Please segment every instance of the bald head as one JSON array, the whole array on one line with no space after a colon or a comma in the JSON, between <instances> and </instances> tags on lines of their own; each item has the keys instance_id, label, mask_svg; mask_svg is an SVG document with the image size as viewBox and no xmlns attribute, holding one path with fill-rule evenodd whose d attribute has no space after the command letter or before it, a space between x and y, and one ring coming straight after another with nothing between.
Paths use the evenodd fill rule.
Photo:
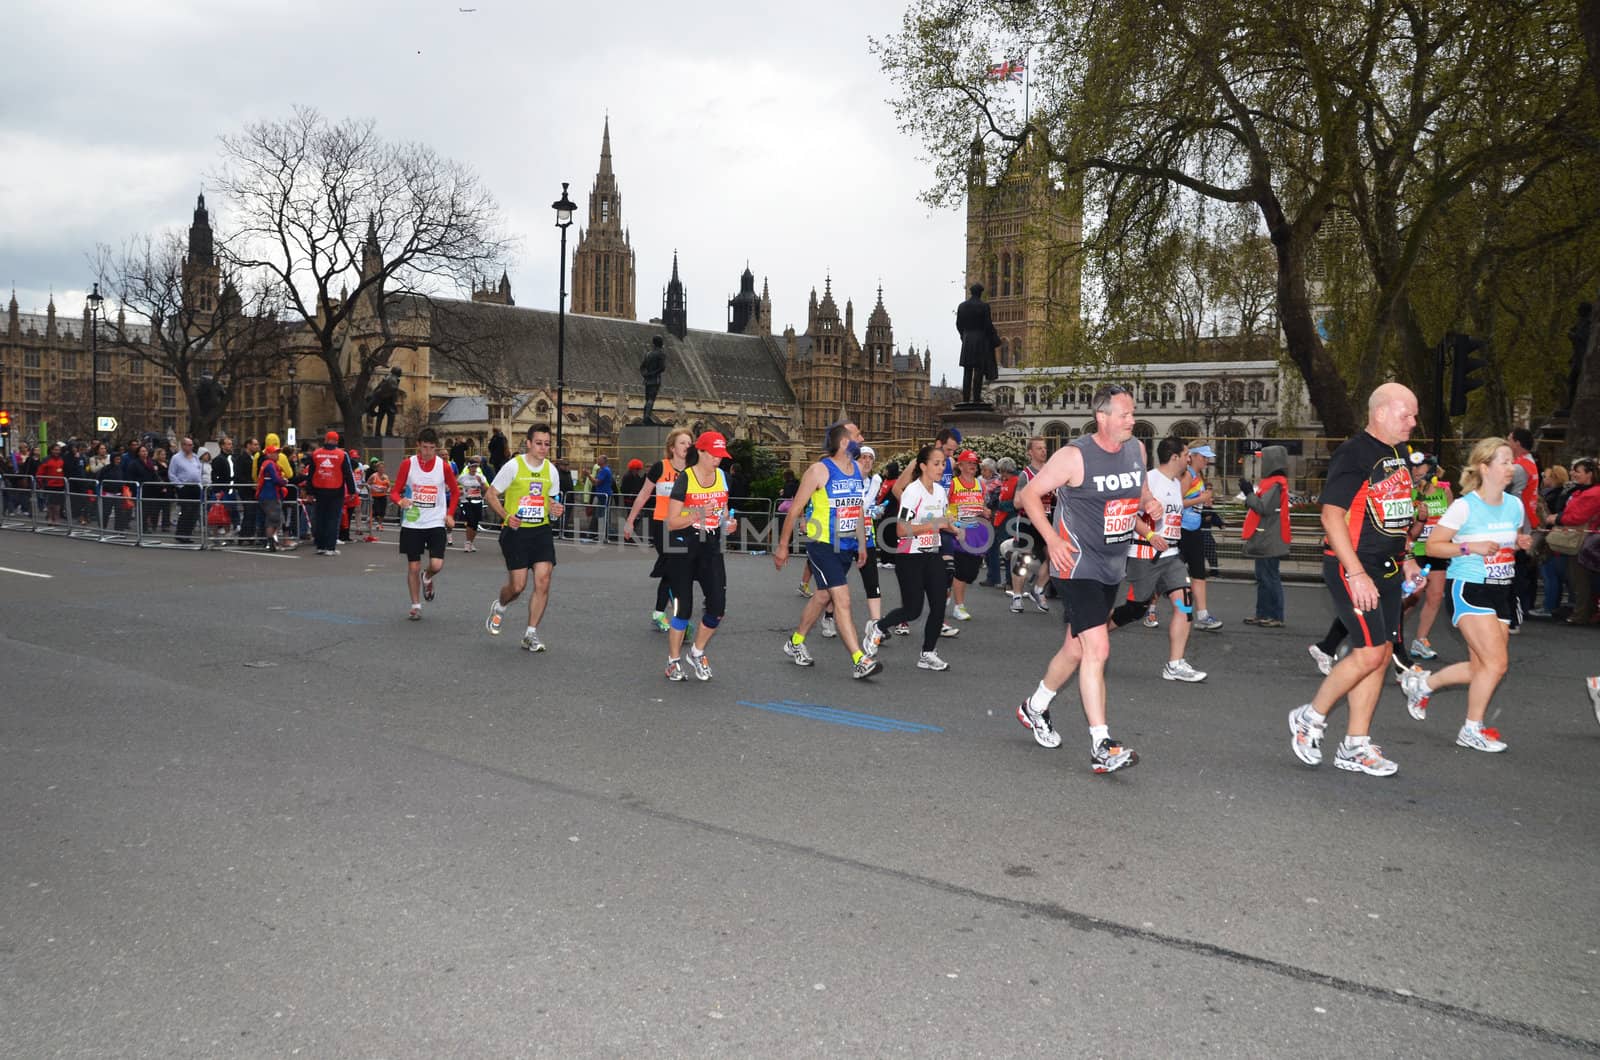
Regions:
<instances>
[{"instance_id":1,"label":"bald head","mask_svg":"<svg viewBox=\"0 0 1600 1060\"><path fill-rule=\"evenodd\" d=\"M1415 395L1410 389L1399 383L1391 382L1381 385L1373 391L1368 403L1368 432L1386 444L1396 445L1408 439L1417 421L1418 403Z\"/></svg>"}]
</instances>

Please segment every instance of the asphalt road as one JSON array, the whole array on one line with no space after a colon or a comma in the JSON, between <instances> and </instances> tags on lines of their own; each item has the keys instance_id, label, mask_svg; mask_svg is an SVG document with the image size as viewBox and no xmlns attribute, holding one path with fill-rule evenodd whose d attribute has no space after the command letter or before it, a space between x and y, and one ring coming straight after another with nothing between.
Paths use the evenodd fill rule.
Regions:
<instances>
[{"instance_id":1,"label":"asphalt road","mask_svg":"<svg viewBox=\"0 0 1600 1060\"><path fill-rule=\"evenodd\" d=\"M1188 658L1212 677L1199 687L1160 681L1167 634L1131 628L1113 637L1112 731L1141 752L1138 769L1095 778L1076 700L1056 703L1063 748L1040 750L1012 714L1059 640L1059 616L1006 614L1002 593L974 590L974 619L942 647L950 672L920 672L907 639L885 645L886 674L853 682L842 647L813 635L815 668L794 668L778 650L799 609L797 564L778 574L767 557L730 557L730 614L713 647L713 683L663 681L664 638L648 627L648 561L637 552L561 550L544 656L517 651L515 606L502 638L486 636L482 616L502 574L497 549L452 554L422 623L405 622L403 562L390 545L347 545L342 556L176 553L0 532L0 1054L8 1057L682 1055L777 1056L1558 1056L1600 1052L1600 733L1580 680L1600 666L1600 640L1564 626L1535 626L1513 643L1513 670L1491 711L1512 750L1492 757L1453 746L1464 700L1446 692L1419 725L1387 691L1374 733L1402 769L1387 779L1302 767L1290 754L1285 716L1318 682L1304 648L1329 619L1320 591L1291 586L1287 629L1244 628L1253 586L1213 586L1222 632L1196 635ZM1434 639L1448 659L1465 651L1448 631Z\"/></svg>"}]
</instances>

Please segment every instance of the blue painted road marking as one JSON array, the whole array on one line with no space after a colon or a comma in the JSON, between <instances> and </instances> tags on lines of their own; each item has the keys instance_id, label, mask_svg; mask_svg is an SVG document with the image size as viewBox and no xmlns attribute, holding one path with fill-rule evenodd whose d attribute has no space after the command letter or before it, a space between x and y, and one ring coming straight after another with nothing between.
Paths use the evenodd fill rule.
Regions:
<instances>
[{"instance_id":1,"label":"blue painted road marking","mask_svg":"<svg viewBox=\"0 0 1600 1060\"><path fill-rule=\"evenodd\" d=\"M371 620L354 616L344 615L322 611L286 611L287 615L314 621L325 622L334 624L357 625L373 624Z\"/></svg>"},{"instance_id":2,"label":"blue painted road marking","mask_svg":"<svg viewBox=\"0 0 1600 1060\"><path fill-rule=\"evenodd\" d=\"M844 710L833 707L785 699L771 702L738 701L739 705L826 722L882 732L918 733L922 732L939 733L943 731L940 727L869 714Z\"/></svg>"}]
</instances>

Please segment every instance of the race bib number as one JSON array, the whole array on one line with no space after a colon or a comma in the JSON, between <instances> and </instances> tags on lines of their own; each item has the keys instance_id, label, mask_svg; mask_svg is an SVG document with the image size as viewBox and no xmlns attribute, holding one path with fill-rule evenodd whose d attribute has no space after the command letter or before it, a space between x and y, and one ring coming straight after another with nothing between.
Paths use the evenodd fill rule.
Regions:
<instances>
[{"instance_id":1,"label":"race bib number","mask_svg":"<svg viewBox=\"0 0 1600 1060\"><path fill-rule=\"evenodd\" d=\"M856 533L861 524L863 505L859 499L838 504L835 509L836 521L836 529L840 535Z\"/></svg>"},{"instance_id":2,"label":"race bib number","mask_svg":"<svg viewBox=\"0 0 1600 1060\"><path fill-rule=\"evenodd\" d=\"M546 502L540 483L533 483L530 487L530 492L518 501L515 514L519 521L525 524L530 523L543 523L546 519Z\"/></svg>"},{"instance_id":3,"label":"race bib number","mask_svg":"<svg viewBox=\"0 0 1600 1060\"><path fill-rule=\"evenodd\" d=\"M1378 501L1380 518L1384 526L1392 528L1409 524L1414 519L1415 507L1413 500L1408 496L1394 498L1383 498Z\"/></svg>"},{"instance_id":4,"label":"race bib number","mask_svg":"<svg viewBox=\"0 0 1600 1060\"><path fill-rule=\"evenodd\" d=\"M1418 541L1425 542L1430 538L1436 524L1430 522L1424 526L1418 536Z\"/></svg>"},{"instance_id":5,"label":"race bib number","mask_svg":"<svg viewBox=\"0 0 1600 1060\"><path fill-rule=\"evenodd\" d=\"M482 499L483 495L483 491L481 487L468 487L465 491L465 498L469 500L477 501Z\"/></svg>"},{"instance_id":6,"label":"race bib number","mask_svg":"<svg viewBox=\"0 0 1600 1060\"><path fill-rule=\"evenodd\" d=\"M1165 508L1160 535L1171 545L1176 544L1181 536L1182 509L1169 507Z\"/></svg>"},{"instance_id":7,"label":"race bib number","mask_svg":"<svg viewBox=\"0 0 1600 1060\"><path fill-rule=\"evenodd\" d=\"M1104 539L1106 544L1114 544L1127 542L1134 536L1135 522L1139 511L1140 501L1138 497L1106 500L1104 510Z\"/></svg>"},{"instance_id":8,"label":"race bib number","mask_svg":"<svg viewBox=\"0 0 1600 1060\"><path fill-rule=\"evenodd\" d=\"M438 505L439 487L435 485L417 485L412 492L412 508L431 509Z\"/></svg>"},{"instance_id":9,"label":"race bib number","mask_svg":"<svg viewBox=\"0 0 1600 1060\"><path fill-rule=\"evenodd\" d=\"M1491 556L1484 559L1486 582L1494 584L1510 584L1514 579L1515 563L1513 550L1505 547L1501 547Z\"/></svg>"}]
</instances>

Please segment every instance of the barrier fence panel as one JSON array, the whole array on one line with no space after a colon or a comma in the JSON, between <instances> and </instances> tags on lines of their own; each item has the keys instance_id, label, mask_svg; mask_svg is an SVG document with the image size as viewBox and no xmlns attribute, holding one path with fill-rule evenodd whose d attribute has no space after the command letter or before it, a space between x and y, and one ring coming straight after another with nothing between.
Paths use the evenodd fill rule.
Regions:
<instances>
[{"instance_id":1,"label":"barrier fence panel","mask_svg":"<svg viewBox=\"0 0 1600 1060\"><path fill-rule=\"evenodd\" d=\"M100 509L99 497L100 485L97 480L90 478L73 478L68 481L68 489L71 495L71 513L72 525L69 531L71 537L99 541L103 536L99 519Z\"/></svg>"},{"instance_id":2,"label":"barrier fence panel","mask_svg":"<svg viewBox=\"0 0 1600 1060\"><path fill-rule=\"evenodd\" d=\"M0 528L32 532L35 526L34 483L33 476L7 474L0 481L0 519Z\"/></svg>"},{"instance_id":3,"label":"barrier fence panel","mask_svg":"<svg viewBox=\"0 0 1600 1060\"><path fill-rule=\"evenodd\" d=\"M142 483L137 505L141 530L140 544L146 546L197 549L203 545L203 506L201 486L164 482Z\"/></svg>"}]
</instances>

